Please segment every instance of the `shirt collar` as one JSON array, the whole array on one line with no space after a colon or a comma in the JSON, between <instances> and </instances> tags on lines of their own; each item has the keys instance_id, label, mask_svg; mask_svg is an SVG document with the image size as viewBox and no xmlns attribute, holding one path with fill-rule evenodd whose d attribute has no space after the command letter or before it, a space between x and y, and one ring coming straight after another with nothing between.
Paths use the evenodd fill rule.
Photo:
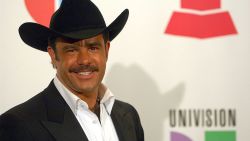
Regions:
<instances>
[{"instance_id":1,"label":"shirt collar","mask_svg":"<svg viewBox=\"0 0 250 141\"><path fill-rule=\"evenodd\" d=\"M78 103L81 102L87 110L88 108L88 106L86 102L82 100L77 96L74 94L63 85L57 77L55 77L53 81L55 85L59 92L60 93L75 115L76 115L77 107ZM111 114L112 108L115 101L115 98L111 91L103 84L101 84L103 89L103 91L100 91L104 93L102 98L100 102L101 105L102 103L105 107L109 115Z\"/></svg>"}]
</instances>

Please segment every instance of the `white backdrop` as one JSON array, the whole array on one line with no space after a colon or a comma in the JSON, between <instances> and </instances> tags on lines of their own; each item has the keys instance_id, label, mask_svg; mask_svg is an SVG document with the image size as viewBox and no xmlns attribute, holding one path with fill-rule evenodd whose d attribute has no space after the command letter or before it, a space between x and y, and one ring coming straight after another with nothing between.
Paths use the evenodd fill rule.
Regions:
<instances>
[{"instance_id":1,"label":"white backdrop","mask_svg":"<svg viewBox=\"0 0 250 141\"><path fill-rule=\"evenodd\" d=\"M145 132L146 141L177 141L170 138L170 133L173 131L182 133L195 141L212 141L205 139L204 131L236 131L236 141L248 141L250 137L249 133L250 129L250 112L249 108L250 90L250 0L221 0L222 4L220 10L229 12L237 30L238 34L202 39L164 34L173 11L186 11L180 8L180 0L93 0L98 6L102 12L108 24L121 13L123 9L127 8L131 11L128 22L124 29L115 40L111 42L111 47L106 75L104 82L108 85L117 97L132 104L137 108L140 115ZM44 89L55 75L55 71L51 68L49 57L47 54L31 48L22 42L18 34L18 28L23 22L34 21L27 11L23 0L2 0L0 6L0 40L1 46L0 65L0 87L1 91L0 96L0 114L14 106L25 101ZM171 127L169 123L169 109L183 109L190 110L201 109L205 110L236 109L236 125L232 127L227 125L224 127L218 126L206 127L208 126Z\"/></svg>"}]
</instances>

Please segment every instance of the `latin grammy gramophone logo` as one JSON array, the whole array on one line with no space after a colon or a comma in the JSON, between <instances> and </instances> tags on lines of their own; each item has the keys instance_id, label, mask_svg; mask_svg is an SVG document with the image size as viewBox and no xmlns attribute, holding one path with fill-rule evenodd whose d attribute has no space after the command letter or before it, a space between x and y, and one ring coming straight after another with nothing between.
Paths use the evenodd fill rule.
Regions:
<instances>
[{"instance_id":1,"label":"latin grammy gramophone logo","mask_svg":"<svg viewBox=\"0 0 250 141\"><path fill-rule=\"evenodd\" d=\"M220 10L221 6L221 0L181 0L181 8L184 9L190 10L192 12L184 12L174 11L166 28L165 31L166 34L171 34L175 35L192 37L197 38L201 38L201 39L228 35L237 34L237 31L235 27L232 19L228 11L224 11Z\"/></svg>"},{"instance_id":2,"label":"latin grammy gramophone logo","mask_svg":"<svg viewBox=\"0 0 250 141\"><path fill-rule=\"evenodd\" d=\"M25 5L30 15L33 19L35 21L45 26L49 26L50 19L52 15L55 11L60 5L62 1L63 0L24 0Z\"/></svg>"}]
</instances>

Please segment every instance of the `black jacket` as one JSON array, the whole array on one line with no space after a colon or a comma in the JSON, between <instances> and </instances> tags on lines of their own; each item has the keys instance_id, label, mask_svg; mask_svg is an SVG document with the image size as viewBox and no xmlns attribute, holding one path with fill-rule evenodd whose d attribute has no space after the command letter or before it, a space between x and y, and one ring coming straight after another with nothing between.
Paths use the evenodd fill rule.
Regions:
<instances>
[{"instance_id":1,"label":"black jacket","mask_svg":"<svg viewBox=\"0 0 250 141\"><path fill-rule=\"evenodd\" d=\"M0 116L0 141L89 141L73 113L52 82L51 82L49 86L43 91L29 100L11 109ZM130 105L126 103L116 100L111 113L111 117L115 127L118 137L120 141L144 141L144 134L137 111Z\"/></svg>"}]
</instances>

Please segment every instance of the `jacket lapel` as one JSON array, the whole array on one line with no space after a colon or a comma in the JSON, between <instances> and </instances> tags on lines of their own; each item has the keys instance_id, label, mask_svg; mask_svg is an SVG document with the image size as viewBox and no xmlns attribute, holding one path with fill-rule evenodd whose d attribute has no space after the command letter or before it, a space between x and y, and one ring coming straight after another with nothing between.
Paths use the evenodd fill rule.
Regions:
<instances>
[{"instance_id":1,"label":"jacket lapel","mask_svg":"<svg viewBox=\"0 0 250 141\"><path fill-rule=\"evenodd\" d=\"M112 120L116 130L119 140L120 141L134 141L134 140L136 137L135 133L134 135L133 126L132 128L133 123L131 123L132 120L126 116L130 115L128 113L128 112L123 109L121 105L120 107L119 101L116 100L112 109L111 116Z\"/></svg>"},{"instance_id":2,"label":"jacket lapel","mask_svg":"<svg viewBox=\"0 0 250 141\"><path fill-rule=\"evenodd\" d=\"M85 134L77 120L73 113L54 85L53 80L48 87L48 88L44 90L45 94L44 99L46 105L47 111L47 121L42 121L42 123L54 137L56 140L61 141L88 141L88 140Z\"/></svg>"}]
</instances>

